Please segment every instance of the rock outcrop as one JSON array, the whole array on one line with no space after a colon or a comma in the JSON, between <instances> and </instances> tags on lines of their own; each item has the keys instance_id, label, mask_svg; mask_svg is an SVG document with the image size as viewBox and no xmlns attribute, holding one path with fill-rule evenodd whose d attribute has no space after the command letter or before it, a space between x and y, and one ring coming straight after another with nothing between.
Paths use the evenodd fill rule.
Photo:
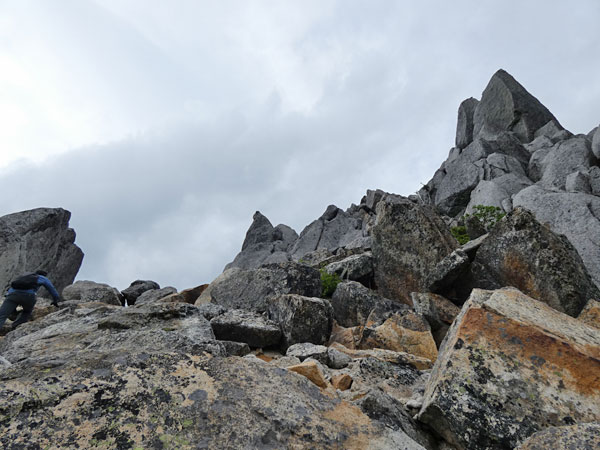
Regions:
<instances>
[{"instance_id":1,"label":"rock outcrop","mask_svg":"<svg viewBox=\"0 0 600 450\"><path fill-rule=\"evenodd\" d=\"M73 283L83 259L83 251L75 245L75 231L68 227L71 213L63 209L40 208L16 213L0 217L0 287L3 293L12 279L25 273L34 272L39 269L47 271L50 278L59 293L67 286Z\"/></svg>"},{"instance_id":2,"label":"rock outcrop","mask_svg":"<svg viewBox=\"0 0 600 450\"><path fill-rule=\"evenodd\" d=\"M427 423L448 442L460 448L480 449L489 448L514 448L533 433L546 427L594 421L600 417L600 332L513 289L506 288L496 291L475 290L450 329L442 347L426 389L424 403L418 419Z\"/></svg>"}]
</instances>

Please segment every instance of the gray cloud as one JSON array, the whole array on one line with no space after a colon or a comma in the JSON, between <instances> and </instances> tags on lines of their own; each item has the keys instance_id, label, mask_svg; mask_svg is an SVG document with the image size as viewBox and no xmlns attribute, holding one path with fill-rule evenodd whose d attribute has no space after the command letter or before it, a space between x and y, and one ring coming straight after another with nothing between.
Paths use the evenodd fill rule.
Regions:
<instances>
[{"instance_id":1,"label":"gray cloud","mask_svg":"<svg viewBox=\"0 0 600 450\"><path fill-rule=\"evenodd\" d=\"M126 14L115 5L96 22L98 6L91 4L67 9L68 18L87 17L77 29L86 37L88 28L114 33L112 44L83 40L77 46L87 53L78 70L112 74L104 81L115 95L106 104L101 97L94 97L102 108L114 108L123 121L131 119L131 137L82 147L35 162L20 162L0 171L1 191L0 214L41 206L61 206L73 212L71 223L86 255L80 277L124 287L135 278L149 278L181 289L212 280L237 253L255 210L260 210L275 223L287 223L299 231L332 203L344 208L359 201L368 187L404 194L414 192L431 177L453 144L457 106L465 98L480 95L491 75L500 67L506 68L574 132L587 132L600 121L600 92L596 81L600 62L593 56L600 34L592 22L599 12L597 2L582 2L574 12L561 2L488 2L485 6L472 2L435 2L409 9L395 2L354 2L330 2L322 15L315 5L307 6L306 17L297 17L289 33L282 24L265 31L259 27L263 12L231 17L194 1L186 6L193 12L217 15L222 21L212 27L205 16L206 32L193 28L194 20L182 21L182 29L173 35L142 22L133 25L118 14ZM234 38L251 30L258 34L249 41L262 47L244 48ZM98 82L84 79L81 85L91 90ZM219 34L234 25L230 41ZM158 128L155 118L170 116ZM275 18L286 18L285 10L277 10ZM140 132L140 124L146 124L148 131Z\"/></svg>"}]
</instances>

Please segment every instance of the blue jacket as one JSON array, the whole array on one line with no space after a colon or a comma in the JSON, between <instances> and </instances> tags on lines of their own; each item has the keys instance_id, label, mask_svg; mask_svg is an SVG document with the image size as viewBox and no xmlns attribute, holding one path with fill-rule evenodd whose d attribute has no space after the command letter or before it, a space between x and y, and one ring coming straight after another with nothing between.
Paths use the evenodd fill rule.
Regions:
<instances>
[{"instance_id":1,"label":"blue jacket","mask_svg":"<svg viewBox=\"0 0 600 450\"><path fill-rule=\"evenodd\" d=\"M60 296L55 288L48 278L37 274L38 280L37 279L38 287L32 289L26 290L18 290L11 287L8 291L8 294L15 293L25 293L35 295L40 287L44 286L52 296L57 303L60 299Z\"/></svg>"}]
</instances>

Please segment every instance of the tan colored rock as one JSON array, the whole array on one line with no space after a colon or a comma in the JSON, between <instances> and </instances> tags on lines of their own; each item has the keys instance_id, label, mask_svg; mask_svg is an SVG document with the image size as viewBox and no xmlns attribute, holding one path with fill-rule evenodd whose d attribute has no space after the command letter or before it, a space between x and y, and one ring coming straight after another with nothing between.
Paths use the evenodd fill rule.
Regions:
<instances>
[{"instance_id":1,"label":"tan colored rock","mask_svg":"<svg viewBox=\"0 0 600 450\"><path fill-rule=\"evenodd\" d=\"M404 352L434 361L437 357L437 348L431 332L430 326L424 318L412 312L394 314L381 325L373 328L365 327L358 347L365 350L378 348L400 352Z\"/></svg>"},{"instance_id":2,"label":"tan colored rock","mask_svg":"<svg viewBox=\"0 0 600 450\"><path fill-rule=\"evenodd\" d=\"M185 297L180 293L175 293L162 297L159 301L159 302L164 303L187 303Z\"/></svg>"},{"instance_id":3,"label":"tan colored rock","mask_svg":"<svg viewBox=\"0 0 600 450\"><path fill-rule=\"evenodd\" d=\"M590 299L578 317L578 319L587 324L596 328L600 328L600 302L592 299Z\"/></svg>"},{"instance_id":4,"label":"tan colored rock","mask_svg":"<svg viewBox=\"0 0 600 450\"><path fill-rule=\"evenodd\" d=\"M331 379L331 383L333 387L341 391L347 390L352 386L353 380L351 376L347 374L340 374L338 375L334 375Z\"/></svg>"},{"instance_id":5,"label":"tan colored rock","mask_svg":"<svg viewBox=\"0 0 600 450\"><path fill-rule=\"evenodd\" d=\"M407 364L417 369L422 370L432 369L433 364L432 360L403 352L397 352L383 349L357 350L349 349L338 343L334 343L329 346L346 354L354 359L359 359L371 357L379 360L396 364Z\"/></svg>"},{"instance_id":6,"label":"tan colored rock","mask_svg":"<svg viewBox=\"0 0 600 450\"><path fill-rule=\"evenodd\" d=\"M447 441L462 449L513 448L535 432L545 427L571 423L598 421L600 417L600 331L527 296L514 288L505 288L494 291L474 290L450 329L428 382L419 419L428 424Z\"/></svg>"},{"instance_id":7,"label":"tan colored rock","mask_svg":"<svg viewBox=\"0 0 600 450\"><path fill-rule=\"evenodd\" d=\"M327 388L328 384L323 374L315 361L306 361L300 364L288 367L287 369L294 372L304 376L316 385L321 388Z\"/></svg>"},{"instance_id":8,"label":"tan colored rock","mask_svg":"<svg viewBox=\"0 0 600 450\"><path fill-rule=\"evenodd\" d=\"M179 293L183 298L185 302L191 304L196 304L195 303L204 291L208 288L209 284L204 284L193 288L185 289Z\"/></svg>"},{"instance_id":9,"label":"tan colored rock","mask_svg":"<svg viewBox=\"0 0 600 450\"><path fill-rule=\"evenodd\" d=\"M361 338L362 334L363 327L361 326L347 328L341 326L334 322L331 335L330 334L329 344L338 343L349 349L356 349L359 342Z\"/></svg>"}]
</instances>

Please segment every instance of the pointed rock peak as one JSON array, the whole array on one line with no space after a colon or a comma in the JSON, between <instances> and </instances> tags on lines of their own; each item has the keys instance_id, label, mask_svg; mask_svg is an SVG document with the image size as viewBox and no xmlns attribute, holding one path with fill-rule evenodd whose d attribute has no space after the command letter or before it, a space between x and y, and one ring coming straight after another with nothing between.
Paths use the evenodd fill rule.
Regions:
<instances>
[{"instance_id":1,"label":"pointed rock peak","mask_svg":"<svg viewBox=\"0 0 600 450\"><path fill-rule=\"evenodd\" d=\"M246 234L244 242L242 246L242 251L254 244L261 243L271 242L273 238L273 227L270 220L258 211L256 211L253 216L253 221Z\"/></svg>"},{"instance_id":2,"label":"pointed rock peak","mask_svg":"<svg viewBox=\"0 0 600 450\"><path fill-rule=\"evenodd\" d=\"M321 217L322 220L329 221L334 219L338 214L341 210L341 209L334 205L329 205L326 210Z\"/></svg>"},{"instance_id":3,"label":"pointed rock peak","mask_svg":"<svg viewBox=\"0 0 600 450\"><path fill-rule=\"evenodd\" d=\"M460 105L458 111L457 127L455 143L456 147L463 149L473 141L474 114L479 101L476 99L471 97L463 101Z\"/></svg>"},{"instance_id":4,"label":"pointed rock peak","mask_svg":"<svg viewBox=\"0 0 600 450\"><path fill-rule=\"evenodd\" d=\"M523 142L530 142L534 137L536 131L550 121L554 121L562 129L558 121L547 108L525 89L514 77L504 70L500 69L492 77L484 91L481 100L475 110L473 136L475 137L483 131L490 132L512 131Z\"/></svg>"}]
</instances>

